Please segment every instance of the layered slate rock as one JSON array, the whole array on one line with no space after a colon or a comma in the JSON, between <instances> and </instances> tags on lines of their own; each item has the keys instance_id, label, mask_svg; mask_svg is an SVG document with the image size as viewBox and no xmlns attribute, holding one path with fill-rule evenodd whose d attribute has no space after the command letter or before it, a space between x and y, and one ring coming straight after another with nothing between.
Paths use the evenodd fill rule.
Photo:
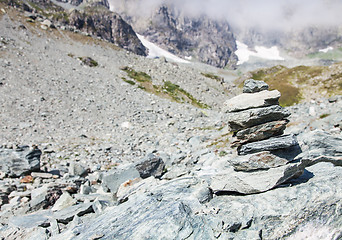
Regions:
<instances>
[{"instance_id":1,"label":"layered slate rock","mask_svg":"<svg viewBox=\"0 0 342 240\"><path fill-rule=\"evenodd\" d=\"M253 142L265 140L269 138L282 135L288 122L286 118L290 116L289 111L279 105L280 92L276 90L268 91L268 86L265 82L248 79L244 85L244 93L226 101L224 111L230 114L228 123L237 140L232 143L232 147L239 147L238 151L240 155L241 145ZM274 146L275 148L264 150L266 149L260 149L260 151L268 151L278 149ZM254 151L248 153L254 153Z\"/></svg>"},{"instance_id":2,"label":"layered slate rock","mask_svg":"<svg viewBox=\"0 0 342 240\"><path fill-rule=\"evenodd\" d=\"M0 148L0 172L2 172L6 175L10 177L18 177L23 175L28 174L34 171L40 171L40 159L42 152L37 147L31 148L28 146L23 146L16 149L10 149Z\"/></svg>"},{"instance_id":3,"label":"layered slate rock","mask_svg":"<svg viewBox=\"0 0 342 240\"><path fill-rule=\"evenodd\" d=\"M241 146L238 150L239 154L241 155L245 155L259 152L264 151L270 151L280 149L285 149L298 145L298 143L296 139L293 135L286 135L288 136L284 136L272 138L266 140L249 143L246 144Z\"/></svg>"},{"instance_id":4,"label":"layered slate rock","mask_svg":"<svg viewBox=\"0 0 342 240\"><path fill-rule=\"evenodd\" d=\"M261 108L249 109L241 112L231 113L229 117L229 124L232 131L237 131L245 129L262 124L267 123L265 122L277 121L285 119L290 115L289 111L280 106L276 105L273 106L272 106Z\"/></svg>"},{"instance_id":5,"label":"layered slate rock","mask_svg":"<svg viewBox=\"0 0 342 240\"><path fill-rule=\"evenodd\" d=\"M236 136L238 140L238 143L242 144L244 143L258 141L266 139L271 137L274 136L282 135L285 129L288 122L288 120L281 120L279 121L275 121L262 124L249 128L240 131L236 133Z\"/></svg>"},{"instance_id":6,"label":"layered slate rock","mask_svg":"<svg viewBox=\"0 0 342 240\"><path fill-rule=\"evenodd\" d=\"M307 161L294 161L295 158L301 151L296 138L294 135L283 135L286 126L289 121L286 118L291 115L286 109L278 105L278 100L281 94L277 91L267 91L266 83L249 80L245 82L244 93L226 102L226 110L229 114L229 124L231 129L234 133L235 141L230 145L237 147L238 157L227 160L233 169L225 168L216 174L209 177L210 187L216 192L234 192L242 194L253 194L267 191L276 187L290 179L300 176L307 165Z\"/></svg>"}]
</instances>

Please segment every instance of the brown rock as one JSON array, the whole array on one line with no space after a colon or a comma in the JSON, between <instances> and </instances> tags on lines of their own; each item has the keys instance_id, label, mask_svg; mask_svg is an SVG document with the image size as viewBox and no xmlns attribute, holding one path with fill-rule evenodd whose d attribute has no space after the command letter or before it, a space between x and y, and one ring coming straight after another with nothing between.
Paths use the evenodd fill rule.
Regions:
<instances>
[{"instance_id":1,"label":"brown rock","mask_svg":"<svg viewBox=\"0 0 342 240\"><path fill-rule=\"evenodd\" d=\"M33 183L34 179L32 176L28 175L24 177L20 180L20 183Z\"/></svg>"}]
</instances>

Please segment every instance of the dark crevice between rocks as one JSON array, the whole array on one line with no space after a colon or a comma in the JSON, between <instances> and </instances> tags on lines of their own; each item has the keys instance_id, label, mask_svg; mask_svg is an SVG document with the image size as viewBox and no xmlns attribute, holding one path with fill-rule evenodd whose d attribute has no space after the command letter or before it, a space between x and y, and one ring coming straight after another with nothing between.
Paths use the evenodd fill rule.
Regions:
<instances>
[{"instance_id":1,"label":"dark crevice between rocks","mask_svg":"<svg viewBox=\"0 0 342 240\"><path fill-rule=\"evenodd\" d=\"M253 195L251 194L246 194L234 191L230 191L220 190L213 193L217 196L240 196Z\"/></svg>"},{"instance_id":2,"label":"dark crevice between rocks","mask_svg":"<svg viewBox=\"0 0 342 240\"><path fill-rule=\"evenodd\" d=\"M296 178L292 178L286 181L282 184L281 184L274 188L281 188L290 187L305 183L309 181L310 179L314 177L314 174L311 172L305 169L304 168L303 174Z\"/></svg>"}]
</instances>

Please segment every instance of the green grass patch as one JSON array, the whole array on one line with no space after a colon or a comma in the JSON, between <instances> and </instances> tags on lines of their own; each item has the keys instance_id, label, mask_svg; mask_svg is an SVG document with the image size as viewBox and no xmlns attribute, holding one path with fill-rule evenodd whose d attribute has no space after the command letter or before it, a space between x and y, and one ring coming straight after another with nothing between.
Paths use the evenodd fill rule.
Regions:
<instances>
[{"instance_id":1,"label":"green grass patch","mask_svg":"<svg viewBox=\"0 0 342 240\"><path fill-rule=\"evenodd\" d=\"M189 93L180 87L179 85L171 83L170 81L166 81L164 84L164 86L162 88L164 92L166 91L172 98L174 100L178 102L190 102L191 104L200 108L209 108L209 106L201 102L195 98Z\"/></svg>"},{"instance_id":2,"label":"green grass patch","mask_svg":"<svg viewBox=\"0 0 342 240\"><path fill-rule=\"evenodd\" d=\"M201 75L203 75L203 76L214 80L220 82L220 83L224 81L224 78L213 74L211 73L203 73L202 71Z\"/></svg>"},{"instance_id":3,"label":"green grass patch","mask_svg":"<svg viewBox=\"0 0 342 240\"><path fill-rule=\"evenodd\" d=\"M90 67L94 67L98 66L98 62L97 62L93 59L90 57L78 57L78 58L83 64L88 66Z\"/></svg>"},{"instance_id":4,"label":"green grass patch","mask_svg":"<svg viewBox=\"0 0 342 240\"><path fill-rule=\"evenodd\" d=\"M323 119L331 115L329 114L323 114L318 117L321 119Z\"/></svg>"},{"instance_id":5,"label":"green grass patch","mask_svg":"<svg viewBox=\"0 0 342 240\"><path fill-rule=\"evenodd\" d=\"M225 151L220 151L219 154L220 157L223 157L227 155L228 153Z\"/></svg>"},{"instance_id":6,"label":"green grass patch","mask_svg":"<svg viewBox=\"0 0 342 240\"><path fill-rule=\"evenodd\" d=\"M160 97L165 98L181 103L189 103L197 107L202 108L209 108L209 106L201 102L195 98L189 93L180 87L180 86L169 81L164 82L162 86L157 85L153 85L151 76L143 72L139 72L129 67L122 67L121 70L125 71L132 80L128 80L125 78L121 78L125 81L131 84L138 82L139 83L138 88L150 93L154 94Z\"/></svg>"},{"instance_id":7,"label":"green grass patch","mask_svg":"<svg viewBox=\"0 0 342 240\"><path fill-rule=\"evenodd\" d=\"M134 81L126 79L127 78L122 77L122 80L131 85L135 85L136 83Z\"/></svg>"},{"instance_id":8,"label":"green grass patch","mask_svg":"<svg viewBox=\"0 0 342 240\"><path fill-rule=\"evenodd\" d=\"M139 82L151 82L152 80L151 76L144 72L138 72L133 69L129 67L124 67L120 69L124 71L128 74L128 76L131 78Z\"/></svg>"}]
</instances>

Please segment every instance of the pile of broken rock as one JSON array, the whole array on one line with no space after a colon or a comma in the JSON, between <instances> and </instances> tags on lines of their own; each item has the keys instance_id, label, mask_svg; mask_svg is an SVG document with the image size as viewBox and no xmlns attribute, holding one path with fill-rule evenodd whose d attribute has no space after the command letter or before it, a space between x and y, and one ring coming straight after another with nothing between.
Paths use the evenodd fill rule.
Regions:
<instances>
[{"instance_id":1,"label":"pile of broken rock","mask_svg":"<svg viewBox=\"0 0 342 240\"><path fill-rule=\"evenodd\" d=\"M110 169L87 168L73 158L68 164L68 168L59 167L59 170L45 169L41 164L40 157L45 154L36 147L31 148L27 146L14 147L0 146L0 239L176 239L282 239L300 230L298 227L306 227L305 223L318 222L329 226L326 231L337 237L328 239L339 239L341 235L341 191L342 168L333 166L342 166L342 138L319 130L300 133L295 137L291 135L282 135L285 129L289 112L278 105L279 91L268 91L266 83L249 80L245 84L245 93L226 102L231 130L235 132L236 140L233 145L238 147L238 154L234 151L220 157L210 153L210 157L203 157L194 163L190 163L191 155L168 166L167 156L156 151L133 163L124 163ZM211 149L204 149L207 153Z\"/></svg>"},{"instance_id":2,"label":"pile of broken rock","mask_svg":"<svg viewBox=\"0 0 342 240\"><path fill-rule=\"evenodd\" d=\"M287 118L291 114L284 108L278 105L278 101L280 97L280 92L276 90L268 91L268 85L264 82L250 79L245 82L242 94L226 101L224 111L229 114L229 125L234 134L235 139L231 145L237 148L238 154L237 158L229 159L230 164L234 167L234 171L230 176L234 175L235 184L222 185L223 181L214 188L218 191L238 192L244 194L250 194L267 191L283 183L293 177L300 176L303 172L306 164L301 161L295 160L296 156L301 153L301 149L294 135L282 135L288 122ZM214 182L219 183L221 178L216 177Z\"/></svg>"},{"instance_id":3,"label":"pile of broken rock","mask_svg":"<svg viewBox=\"0 0 342 240\"><path fill-rule=\"evenodd\" d=\"M229 123L231 129L234 133L236 140L232 143L232 147L237 146L239 155L255 154L249 156L250 160L254 159L259 159L259 164L265 164L264 169L284 165L293 160L295 156L299 154L300 150L295 136L291 135L282 135L289 120L285 118L291 115L288 110L278 105L278 101L280 97L280 92L276 90L268 91L268 85L264 82L250 79L245 82L243 91L244 93L226 101L226 105L227 111L231 113ZM236 166L236 170L255 170L252 168L245 168L241 166ZM261 165L256 168L262 168ZM255 161L248 161L252 163Z\"/></svg>"}]
</instances>

